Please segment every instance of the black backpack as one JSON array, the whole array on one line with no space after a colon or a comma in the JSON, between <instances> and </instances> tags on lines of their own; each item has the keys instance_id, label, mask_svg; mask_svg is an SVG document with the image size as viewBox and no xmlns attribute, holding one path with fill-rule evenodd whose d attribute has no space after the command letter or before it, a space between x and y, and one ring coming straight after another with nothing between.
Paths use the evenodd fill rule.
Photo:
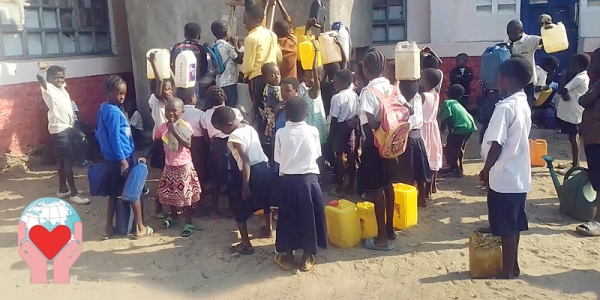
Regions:
<instances>
[{"instance_id":1,"label":"black backpack","mask_svg":"<svg viewBox=\"0 0 600 300\"><path fill-rule=\"evenodd\" d=\"M198 66L197 67L197 79L203 77L207 72L208 68L207 51L205 47L201 45L194 41L187 40L185 41L174 45L171 51L171 66L174 66L177 55L183 51L192 51L196 57Z\"/></svg>"}]
</instances>

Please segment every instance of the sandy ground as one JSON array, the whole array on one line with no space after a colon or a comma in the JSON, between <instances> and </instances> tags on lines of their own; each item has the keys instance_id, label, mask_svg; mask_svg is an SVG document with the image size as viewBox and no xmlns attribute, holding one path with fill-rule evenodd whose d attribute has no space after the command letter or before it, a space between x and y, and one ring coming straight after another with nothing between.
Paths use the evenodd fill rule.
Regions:
<instances>
[{"instance_id":1,"label":"sandy ground","mask_svg":"<svg viewBox=\"0 0 600 300\"><path fill-rule=\"evenodd\" d=\"M598 239L581 238L572 232L578 222L559 214L556 193L546 168L536 168L533 172L533 189L529 195L527 208L531 229L523 235L521 246L521 267L524 274L521 279L508 282L492 280L472 280L468 274L468 237L473 230L486 223L487 211L484 192L479 185L477 175L482 166L479 156L479 146L474 136L469 146L465 178L444 180L439 183L440 191L429 208L419 210L419 225L400 233L400 239L395 242L395 250L389 253L375 253L358 247L344 250L332 246L319 254L319 264L310 273L284 272L273 263L274 239L254 239L256 253L252 256L231 256L227 248L238 239L234 220L197 219L196 224L203 228L190 238L179 238L180 229L158 229L153 237L142 240L133 240L123 237L100 242L106 208L105 199L94 197L92 205L75 207L84 223L84 251L71 270L71 283L67 285L33 285L29 283L30 272L16 251L17 223L24 208L34 199L53 195L57 189L55 173L46 169L0 175L0 289L3 299L26 299L33 296L68 297L75 299L115 299L122 296L131 299L167 297L173 299L548 299L598 299L600 294L600 269ZM537 130L533 137L548 139L550 154L560 161L568 159L570 149L567 140L550 131ZM262 219L255 217L250 222L250 231L258 235ZM80 189L88 191L84 170L79 170L78 182ZM147 218L147 223L156 228L160 228L158 221ZM146 205L146 215L150 213L151 205Z\"/></svg>"}]
</instances>

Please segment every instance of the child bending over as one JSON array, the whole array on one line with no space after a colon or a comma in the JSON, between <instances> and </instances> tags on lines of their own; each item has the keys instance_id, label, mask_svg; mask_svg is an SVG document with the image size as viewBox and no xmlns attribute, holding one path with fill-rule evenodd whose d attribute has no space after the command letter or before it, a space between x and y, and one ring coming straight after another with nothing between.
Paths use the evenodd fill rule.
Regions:
<instances>
[{"instance_id":1,"label":"child bending over","mask_svg":"<svg viewBox=\"0 0 600 300\"><path fill-rule=\"evenodd\" d=\"M441 71L430 68L423 71L419 82L424 92L421 94L423 107L423 125L420 130L425 147L432 176L431 181L426 184L426 199L432 199L432 193L437 193L437 188L436 184L438 171L443 167L443 151L439 126L437 118L439 107L439 94L435 89L441 80Z\"/></svg>"},{"instance_id":2,"label":"child bending over","mask_svg":"<svg viewBox=\"0 0 600 300\"><path fill-rule=\"evenodd\" d=\"M490 228L493 235L501 237L502 247L502 271L496 278L503 279L510 279L520 276L520 270L518 260L518 249L520 238L520 232L528 230L528 223L525 208L526 197L531 188L531 172L529 143L528 139L531 127L531 113L526 94L522 89L530 82L532 75L532 67L527 60L520 58L511 58L500 65L497 85L500 93L509 96L497 103L488 128L485 134L481 148L481 154L485 162L484 168L480 173L480 179L489 185L487 200Z\"/></svg>"}]
</instances>

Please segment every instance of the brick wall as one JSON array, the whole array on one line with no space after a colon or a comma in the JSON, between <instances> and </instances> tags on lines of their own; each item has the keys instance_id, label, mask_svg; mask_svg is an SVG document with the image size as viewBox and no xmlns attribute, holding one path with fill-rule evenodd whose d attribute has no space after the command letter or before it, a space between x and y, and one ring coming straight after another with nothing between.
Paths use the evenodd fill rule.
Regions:
<instances>
[{"instance_id":1,"label":"brick wall","mask_svg":"<svg viewBox=\"0 0 600 300\"><path fill-rule=\"evenodd\" d=\"M41 97L40 87L37 82L2 86L0 96L0 154L9 153L16 156L24 155L34 148L47 142L49 138L47 127L47 108ZM78 105L81 118L90 125L95 125L97 111L101 103L105 101L103 90L103 82L107 75L67 79L67 89L72 99ZM128 84L128 101L135 100L135 92L132 73L121 74Z\"/></svg>"},{"instance_id":2,"label":"brick wall","mask_svg":"<svg viewBox=\"0 0 600 300\"><path fill-rule=\"evenodd\" d=\"M469 108L473 109L476 108L476 100L480 93L478 90L478 84L480 72L481 61L480 57L470 57L467 66L473 69L474 74L474 78L471 84L471 88L472 90L470 99ZM443 64L439 67L443 71L444 77L441 94L441 100L446 100L447 91L450 86L449 76L452 69L456 67L456 61L454 57L446 57L442 58Z\"/></svg>"}]
</instances>

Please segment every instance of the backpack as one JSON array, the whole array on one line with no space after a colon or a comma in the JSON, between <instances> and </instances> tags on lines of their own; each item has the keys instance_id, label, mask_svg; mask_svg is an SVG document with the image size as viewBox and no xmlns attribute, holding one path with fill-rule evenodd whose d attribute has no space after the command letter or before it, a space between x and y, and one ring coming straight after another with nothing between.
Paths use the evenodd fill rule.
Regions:
<instances>
[{"instance_id":1,"label":"backpack","mask_svg":"<svg viewBox=\"0 0 600 300\"><path fill-rule=\"evenodd\" d=\"M371 91L381 100L381 123L379 128L374 131L374 145L378 148L380 156L385 159L393 159L403 154L406 149L408 136L411 128L408 120L410 113L408 109L398 101L397 97L399 93L398 87L394 86L391 94L385 95L373 87L367 88Z\"/></svg>"},{"instance_id":2,"label":"backpack","mask_svg":"<svg viewBox=\"0 0 600 300\"><path fill-rule=\"evenodd\" d=\"M196 57L198 65L197 72L197 79L198 79L205 75L208 69L207 51L205 47L193 41L185 41L174 45L171 51L171 65L174 66L177 55L183 51L192 51Z\"/></svg>"},{"instance_id":3,"label":"backpack","mask_svg":"<svg viewBox=\"0 0 600 300\"><path fill-rule=\"evenodd\" d=\"M217 45L216 43L211 46L207 48L207 50L210 56L213 63L215 69L218 73L216 74L221 75L225 70L225 63L222 58L220 52L218 48L218 43Z\"/></svg>"}]
</instances>

